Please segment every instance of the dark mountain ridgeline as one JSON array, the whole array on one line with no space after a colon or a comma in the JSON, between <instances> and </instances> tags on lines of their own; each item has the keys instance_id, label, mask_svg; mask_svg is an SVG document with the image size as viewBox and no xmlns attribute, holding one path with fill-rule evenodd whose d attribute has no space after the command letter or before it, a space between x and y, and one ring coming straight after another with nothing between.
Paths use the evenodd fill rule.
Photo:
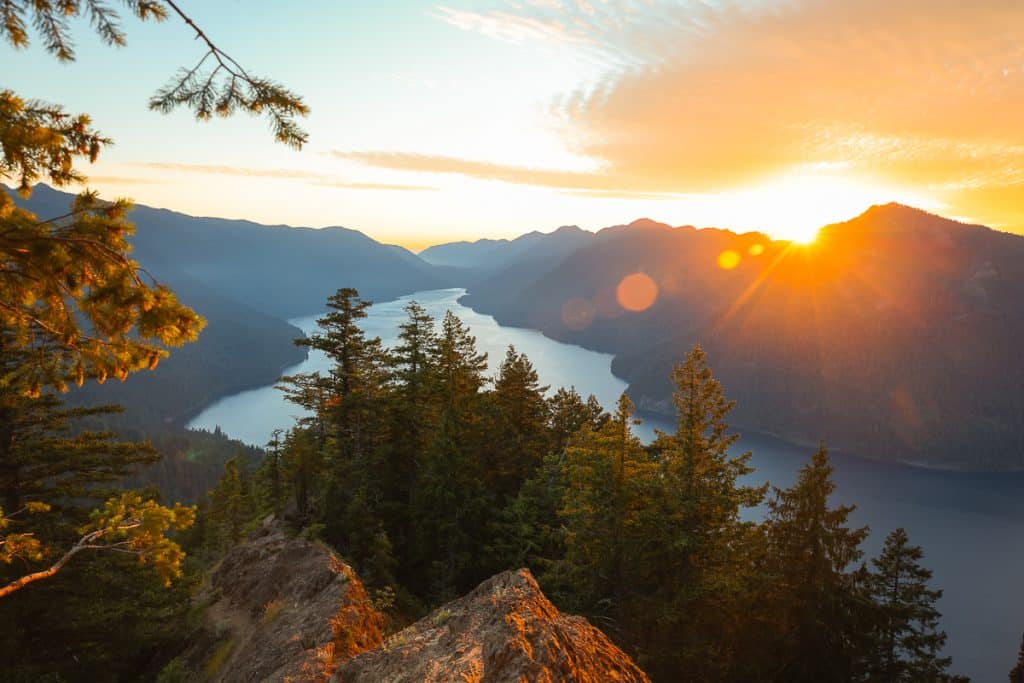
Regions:
<instances>
[{"instance_id":1,"label":"dark mountain ridgeline","mask_svg":"<svg viewBox=\"0 0 1024 683\"><path fill-rule=\"evenodd\" d=\"M136 225L133 256L159 278L173 284L184 275L248 307L282 319L321 312L324 300L343 283L358 286L371 300L388 300L414 291L451 285L447 278L404 248L380 244L359 231L338 227L319 229L278 225L270 226L242 220L195 217L173 211L137 205L129 217ZM64 214L73 196L38 184L24 206L45 218Z\"/></svg>"},{"instance_id":2,"label":"dark mountain ridgeline","mask_svg":"<svg viewBox=\"0 0 1024 683\"><path fill-rule=\"evenodd\" d=\"M182 424L216 399L249 388L270 384L288 367L300 362L306 354L291 343L303 333L284 319L320 312L328 295L347 282L358 286L370 299L385 300L422 289L449 286L461 276L456 268L435 268L404 248L380 244L358 231L341 228L312 229L261 225L246 221L191 217L177 212L137 205L130 216L136 227L132 256L154 276L172 287L180 299L205 317L208 323L198 342L176 349L153 373L139 373L123 384L114 382L73 392L72 401L122 403L131 422ZM65 214L73 196L41 184L21 204L44 219Z\"/></svg>"},{"instance_id":3,"label":"dark mountain ridgeline","mask_svg":"<svg viewBox=\"0 0 1024 683\"><path fill-rule=\"evenodd\" d=\"M136 226L132 256L153 276L172 287L179 299L202 315L208 322L198 341L175 349L154 371L132 374L124 383L111 380L102 385L90 382L64 396L72 405L121 404L125 412L89 421L88 426L115 430L136 439L150 439L166 457L135 478L134 484L157 484L167 499L193 501L203 496L221 474L225 460L242 451L250 460L258 458L256 451L221 434L195 433L183 428L189 419L220 397L275 382L285 369L302 361L307 353L292 342L303 334L285 318L320 312L325 298L342 283L355 282L378 299L387 299L419 289L446 286L460 275L458 269L433 267L401 247L380 244L355 230L270 227L249 222L196 217L138 205L129 217ZM66 214L74 196L39 183L29 199L15 201L44 220Z\"/></svg>"},{"instance_id":4,"label":"dark mountain ridgeline","mask_svg":"<svg viewBox=\"0 0 1024 683\"><path fill-rule=\"evenodd\" d=\"M965 225L901 205L876 206L852 220L823 228L817 240L807 247L714 229L673 228L648 221L602 231L587 244L518 286L499 275L472 288L464 302L506 324L536 328L557 339L616 354L613 370L630 382L630 392L642 408L668 413L669 369L697 341L705 347L717 374L739 403L734 418L737 427L776 434L795 442L812 443L822 438L837 448L864 456L957 468L998 469L1024 468L1024 360L1018 350L1024 347L1024 238L979 226ZM658 298L649 310L627 312L616 302L616 287L624 276L642 271L658 284ZM741 257L736 267L724 270L717 260L727 250ZM584 307L584 321L563 319L563 306ZM507 267L528 271L522 263Z\"/></svg>"}]
</instances>

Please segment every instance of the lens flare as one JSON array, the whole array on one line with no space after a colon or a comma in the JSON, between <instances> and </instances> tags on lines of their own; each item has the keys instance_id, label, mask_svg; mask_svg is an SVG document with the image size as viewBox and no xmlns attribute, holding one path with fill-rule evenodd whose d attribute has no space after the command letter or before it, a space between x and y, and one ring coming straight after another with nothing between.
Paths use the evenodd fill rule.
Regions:
<instances>
[{"instance_id":1,"label":"lens flare","mask_svg":"<svg viewBox=\"0 0 1024 683\"><path fill-rule=\"evenodd\" d=\"M624 309L635 312L645 311L656 301L658 294L658 286L650 277L642 273L633 273L622 279L617 287L616 294L618 302Z\"/></svg>"},{"instance_id":2,"label":"lens flare","mask_svg":"<svg viewBox=\"0 0 1024 683\"><path fill-rule=\"evenodd\" d=\"M740 264L742 257L738 252L730 249L720 253L717 260L718 266L724 270L730 270L735 268Z\"/></svg>"}]
</instances>

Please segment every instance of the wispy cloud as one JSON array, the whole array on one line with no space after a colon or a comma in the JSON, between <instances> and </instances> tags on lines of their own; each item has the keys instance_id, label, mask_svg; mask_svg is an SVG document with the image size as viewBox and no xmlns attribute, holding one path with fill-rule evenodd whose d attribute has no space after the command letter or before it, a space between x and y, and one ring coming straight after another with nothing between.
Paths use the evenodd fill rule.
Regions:
<instances>
[{"instance_id":1,"label":"wispy cloud","mask_svg":"<svg viewBox=\"0 0 1024 683\"><path fill-rule=\"evenodd\" d=\"M137 164L141 167L154 170L184 173L197 173L221 175L291 179L314 179L321 176L302 170L254 168L226 165L219 165L179 163L150 162Z\"/></svg>"},{"instance_id":2,"label":"wispy cloud","mask_svg":"<svg viewBox=\"0 0 1024 683\"><path fill-rule=\"evenodd\" d=\"M1016 193L1015 217L1024 225L1024 45L1024 4L1016 0L777 0L631 0L594 2L509 0L470 10L447 6L437 15L451 24L503 40L557 42L612 56L627 68L610 68L603 83L566 96L551 107L573 134L577 152L605 163L606 175L633 191L704 192L749 184L789 168L813 165L917 188L939 188L962 214L985 212L973 195L955 194L954 187L986 188L986 198ZM595 189L589 183L565 187Z\"/></svg>"},{"instance_id":3,"label":"wispy cloud","mask_svg":"<svg viewBox=\"0 0 1024 683\"><path fill-rule=\"evenodd\" d=\"M160 181L150 178L127 176L95 175L90 174L81 185L86 186L97 183L106 184L129 185L147 185L157 183Z\"/></svg>"},{"instance_id":4,"label":"wispy cloud","mask_svg":"<svg viewBox=\"0 0 1024 683\"><path fill-rule=\"evenodd\" d=\"M320 186L329 187L340 189L363 190L388 191L437 191L437 187L422 185L358 182L343 182L323 180L315 183Z\"/></svg>"},{"instance_id":5,"label":"wispy cloud","mask_svg":"<svg viewBox=\"0 0 1024 683\"><path fill-rule=\"evenodd\" d=\"M448 156L389 151L338 151L333 153L336 158L391 170L461 175L484 180L493 180L516 184L533 185L582 190L618 190L621 180L599 173L530 168Z\"/></svg>"},{"instance_id":6,"label":"wispy cloud","mask_svg":"<svg viewBox=\"0 0 1024 683\"><path fill-rule=\"evenodd\" d=\"M268 169L223 165L190 164L184 163L154 163L137 164L139 166L153 170L192 174L196 173L233 176L283 179L303 181L316 186L350 190L389 191L435 191L437 187L415 184L366 182L341 180L329 174L303 170L285 169ZM152 182L145 180L139 180L136 182Z\"/></svg>"}]
</instances>

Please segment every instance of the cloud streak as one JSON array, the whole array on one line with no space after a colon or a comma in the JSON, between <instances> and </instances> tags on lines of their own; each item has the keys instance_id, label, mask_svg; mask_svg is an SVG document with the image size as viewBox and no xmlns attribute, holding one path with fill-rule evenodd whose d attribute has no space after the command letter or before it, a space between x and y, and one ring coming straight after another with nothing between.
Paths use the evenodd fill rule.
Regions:
<instances>
[{"instance_id":1,"label":"cloud streak","mask_svg":"<svg viewBox=\"0 0 1024 683\"><path fill-rule=\"evenodd\" d=\"M449 156L387 151L351 151L337 150L332 153L338 159L355 162L379 168L402 171L461 175L482 180L500 181L515 184L544 186L569 189L588 190L618 190L623 179L596 173L531 168Z\"/></svg>"},{"instance_id":2,"label":"cloud streak","mask_svg":"<svg viewBox=\"0 0 1024 683\"><path fill-rule=\"evenodd\" d=\"M566 188L668 192L709 192L745 186L792 168L814 166L937 194L957 212L1024 227L1024 3L1015 0L837 0L622 2L587 3L550 0L509 2L474 11L446 9L442 18L454 25L500 39L579 45L626 67L609 69L605 83L569 94L551 106L573 136L577 153L600 161L606 171L600 179L524 173L492 174ZM1003 221L981 202L998 203Z\"/></svg>"},{"instance_id":3,"label":"cloud streak","mask_svg":"<svg viewBox=\"0 0 1024 683\"><path fill-rule=\"evenodd\" d=\"M436 187L412 184L345 181L337 179L328 174L302 170L284 169L264 169L224 165L191 164L183 163L165 163L151 162L137 165L148 169L178 173L197 173L255 178L271 178L303 181L316 186L350 190L387 191L436 191ZM135 182L151 182L144 180L139 180Z\"/></svg>"}]
</instances>

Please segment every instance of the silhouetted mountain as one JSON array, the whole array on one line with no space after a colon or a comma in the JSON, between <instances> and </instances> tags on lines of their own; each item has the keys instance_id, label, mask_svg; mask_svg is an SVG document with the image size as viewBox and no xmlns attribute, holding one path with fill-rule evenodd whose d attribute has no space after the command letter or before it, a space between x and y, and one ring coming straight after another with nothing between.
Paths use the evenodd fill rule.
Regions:
<instances>
[{"instance_id":1,"label":"silhouetted mountain","mask_svg":"<svg viewBox=\"0 0 1024 683\"><path fill-rule=\"evenodd\" d=\"M508 267L538 245L574 245L574 249L586 243L593 237L593 233L585 231L576 226L563 226L550 233L534 231L511 240L481 239L473 242L461 241L432 246L418 254L422 259L435 265L452 266L480 271L500 271Z\"/></svg>"},{"instance_id":2,"label":"silhouetted mountain","mask_svg":"<svg viewBox=\"0 0 1024 683\"><path fill-rule=\"evenodd\" d=\"M313 314L322 311L325 299L343 285L357 287L365 298L385 301L418 290L449 286L450 282L405 249L379 243L360 232L340 227L318 229L282 226L267 226L247 221L194 217L172 211L137 205L129 218L137 225L133 256L160 278L174 284L181 274L251 308L282 318ZM64 214L72 196L38 184L24 206L44 217Z\"/></svg>"},{"instance_id":3,"label":"silhouetted mountain","mask_svg":"<svg viewBox=\"0 0 1024 683\"><path fill-rule=\"evenodd\" d=\"M460 302L471 306L475 297L479 296L490 301L495 301L514 294L524 282L530 282L547 273L573 253L599 239L597 235L574 226L567 226L546 234L537 232L531 233L509 243L510 250L500 265L472 286L470 291Z\"/></svg>"},{"instance_id":4,"label":"silhouetted mountain","mask_svg":"<svg viewBox=\"0 0 1024 683\"><path fill-rule=\"evenodd\" d=\"M630 381L630 392L643 408L669 412L669 369L697 342L708 351L716 374L739 404L732 417L737 427L777 434L792 441L812 443L822 438L835 447L860 455L954 467L1024 468L1024 305L1024 238L951 221L900 205L876 206L853 220L823 228L817 240L807 247L714 229L674 228L653 224L611 229L535 278L500 294L486 284L474 288L466 302L508 324L538 328L551 337L616 354L613 370ZM618 283L631 273L645 273L658 287L658 297L646 311L626 311L617 298Z\"/></svg>"},{"instance_id":5,"label":"silhouetted mountain","mask_svg":"<svg viewBox=\"0 0 1024 683\"><path fill-rule=\"evenodd\" d=\"M180 213L138 205L129 216L136 226L132 256L159 280L171 286L182 300L205 317L209 323L197 342L177 349L152 373L135 373L124 383L91 384L68 397L73 401L124 403L129 424L181 424L216 399L244 389L274 383L282 370L301 361L306 354L291 343L303 333L282 318L322 312L326 298L341 286L357 286L365 298L389 299L421 289L445 286L458 277L457 271L433 267L401 247L380 244L360 232L341 228L310 229L260 225L246 221L191 217ZM39 183L29 199L17 202L45 219L66 213L74 196Z\"/></svg>"}]
</instances>

